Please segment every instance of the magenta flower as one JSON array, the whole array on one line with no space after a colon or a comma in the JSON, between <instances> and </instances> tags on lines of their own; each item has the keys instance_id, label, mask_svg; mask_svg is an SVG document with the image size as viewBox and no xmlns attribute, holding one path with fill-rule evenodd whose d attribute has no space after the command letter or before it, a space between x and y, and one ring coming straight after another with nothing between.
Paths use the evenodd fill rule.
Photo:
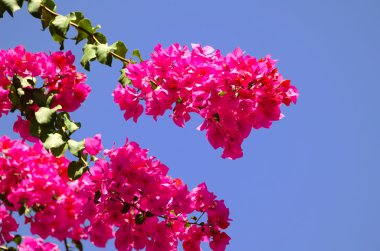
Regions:
<instances>
[{"instance_id":1,"label":"magenta flower","mask_svg":"<svg viewBox=\"0 0 380 251\"><path fill-rule=\"evenodd\" d=\"M8 213L4 207L0 205L0 245L2 245L6 242L10 242L13 238L14 236L10 233L18 230L18 225L13 217L9 214Z\"/></svg>"},{"instance_id":2,"label":"magenta flower","mask_svg":"<svg viewBox=\"0 0 380 251\"><path fill-rule=\"evenodd\" d=\"M129 64L126 68L126 75L132 82L133 86L117 87L114 92L114 100L124 112L125 120L132 118L136 123L138 117L142 114L143 108L139 101L143 100L145 104L145 114L150 115L156 120L168 110L172 110L171 116L175 124L182 127L190 120L190 113L197 113L205 120L198 128L206 131L206 135L211 145L215 148L223 148L222 157L234 159L242 157L243 153L241 146L245 138L249 136L252 129L269 128L273 121L279 120L284 117L280 109L282 104L289 105L296 102L298 95L297 89L293 86L279 74L274 61L269 56L259 59L244 54L242 50L238 48L224 57L220 52L208 46L202 47L197 44L192 44L192 51L175 43L165 50L158 44L151 55L151 59L138 64Z\"/></svg>"},{"instance_id":3,"label":"magenta flower","mask_svg":"<svg viewBox=\"0 0 380 251\"><path fill-rule=\"evenodd\" d=\"M98 154L103 148L103 146L101 142L101 136L100 134L96 134L93 138L86 138L85 141L85 149L87 152L88 153L94 156Z\"/></svg>"},{"instance_id":4,"label":"magenta flower","mask_svg":"<svg viewBox=\"0 0 380 251\"><path fill-rule=\"evenodd\" d=\"M47 242L45 244L41 238L39 238L35 239L31 237L27 236L25 237L24 238L23 243L19 245L18 250L21 251L59 251L59 249L57 245Z\"/></svg>"}]
</instances>

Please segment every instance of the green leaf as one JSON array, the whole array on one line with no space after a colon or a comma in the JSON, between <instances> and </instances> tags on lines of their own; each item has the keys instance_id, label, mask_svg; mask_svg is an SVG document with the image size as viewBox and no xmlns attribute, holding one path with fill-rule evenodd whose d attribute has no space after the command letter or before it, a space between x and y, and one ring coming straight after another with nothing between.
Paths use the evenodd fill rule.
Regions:
<instances>
[{"instance_id":1,"label":"green leaf","mask_svg":"<svg viewBox=\"0 0 380 251\"><path fill-rule=\"evenodd\" d=\"M126 203L125 204L124 202L123 207L121 210L121 214L124 214L129 212L130 208L130 204Z\"/></svg>"},{"instance_id":2,"label":"green leaf","mask_svg":"<svg viewBox=\"0 0 380 251\"><path fill-rule=\"evenodd\" d=\"M43 144L46 149L57 148L65 144L65 143L62 138L62 137L63 136L58 133L50 133L47 138Z\"/></svg>"},{"instance_id":3,"label":"green leaf","mask_svg":"<svg viewBox=\"0 0 380 251\"><path fill-rule=\"evenodd\" d=\"M85 144L84 140L78 142L74 140L70 139L69 141L68 139L68 144L69 150L74 156L78 156L80 151L83 151L81 150L85 149L84 142Z\"/></svg>"},{"instance_id":4,"label":"green leaf","mask_svg":"<svg viewBox=\"0 0 380 251\"><path fill-rule=\"evenodd\" d=\"M56 5L54 1L52 0L43 0L43 2L44 6L45 6L49 9L53 11L57 10L56 9Z\"/></svg>"},{"instance_id":5,"label":"green leaf","mask_svg":"<svg viewBox=\"0 0 380 251\"><path fill-rule=\"evenodd\" d=\"M25 0L17 0L17 2L20 8L22 8L23 4L24 1L27 1Z\"/></svg>"},{"instance_id":6,"label":"green leaf","mask_svg":"<svg viewBox=\"0 0 380 251\"><path fill-rule=\"evenodd\" d=\"M222 97L223 97L226 93L227 92L221 91L217 94Z\"/></svg>"},{"instance_id":7,"label":"green leaf","mask_svg":"<svg viewBox=\"0 0 380 251\"><path fill-rule=\"evenodd\" d=\"M106 44L100 44L98 45L97 46L96 55L99 62L103 64L110 66L112 65L112 56L110 53L110 47Z\"/></svg>"},{"instance_id":8,"label":"green leaf","mask_svg":"<svg viewBox=\"0 0 380 251\"><path fill-rule=\"evenodd\" d=\"M119 56L124 58L128 50L125 44L121 41L118 41L116 42L110 46L110 49L114 51L113 52Z\"/></svg>"},{"instance_id":9,"label":"green leaf","mask_svg":"<svg viewBox=\"0 0 380 251\"><path fill-rule=\"evenodd\" d=\"M52 20L56 17L43 8L41 10L41 19L42 29L45 30L50 24ZM43 2L42 4L47 8L53 11L57 10L56 9L56 6L54 1L52 0L43 0Z\"/></svg>"},{"instance_id":10,"label":"green leaf","mask_svg":"<svg viewBox=\"0 0 380 251\"><path fill-rule=\"evenodd\" d=\"M124 87L127 85L132 83L132 81L127 77L125 72L126 70L126 68L124 68L120 71L121 73L121 74L118 80L120 84Z\"/></svg>"},{"instance_id":11,"label":"green leaf","mask_svg":"<svg viewBox=\"0 0 380 251\"><path fill-rule=\"evenodd\" d=\"M68 170L68 175L70 179L74 180L79 179L88 168L86 165L80 162L73 161L69 163Z\"/></svg>"},{"instance_id":12,"label":"green leaf","mask_svg":"<svg viewBox=\"0 0 380 251\"><path fill-rule=\"evenodd\" d=\"M5 13L6 9L3 3L0 1L0 18L3 18L3 14Z\"/></svg>"},{"instance_id":13,"label":"green leaf","mask_svg":"<svg viewBox=\"0 0 380 251\"><path fill-rule=\"evenodd\" d=\"M4 202L5 205L12 207L14 207L14 205L8 201L10 200L7 199L7 197L4 193L0 193L0 200Z\"/></svg>"},{"instance_id":14,"label":"green leaf","mask_svg":"<svg viewBox=\"0 0 380 251\"><path fill-rule=\"evenodd\" d=\"M77 44L81 41L87 38L88 37L88 33L92 34L92 28L91 21L88 19L82 19L78 24L79 28L77 28L78 33L76 37L75 36L76 44Z\"/></svg>"},{"instance_id":15,"label":"green leaf","mask_svg":"<svg viewBox=\"0 0 380 251\"><path fill-rule=\"evenodd\" d=\"M26 208L24 204L23 206L22 206L18 208L18 212L20 216L24 214L26 210Z\"/></svg>"},{"instance_id":16,"label":"green leaf","mask_svg":"<svg viewBox=\"0 0 380 251\"><path fill-rule=\"evenodd\" d=\"M100 203L99 199L100 199L102 194L101 193L99 190L95 192L94 200L94 204L99 204Z\"/></svg>"},{"instance_id":17,"label":"green leaf","mask_svg":"<svg viewBox=\"0 0 380 251\"><path fill-rule=\"evenodd\" d=\"M188 228L192 225L189 223L185 223L184 226L186 228Z\"/></svg>"},{"instance_id":18,"label":"green leaf","mask_svg":"<svg viewBox=\"0 0 380 251\"><path fill-rule=\"evenodd\" d=\"M51 122L53 118L53 115L55 115L57 110L61 109L63 107L59 105L51 109L46 107L40 107L38 111L35 114L36 119L39 124L47 124Z\"/></svg>"},{"instance_id":19,"label":"green leaf","mask_svg":"<svg viewBox=\"0 0 380 251\"><path fill-rule=\"evenodd\" d=\"M71 133L72 133L79 129L81 125L80 123L73 122L70 118L70 117L69 113L65 112L62 112L58 114L57 121L59 125L59 126L64 127Z\"/></svg>"},{"instance_id":20,"label":"green leaf","mask_svg":"<svg viewBox=\"0 0 380 251\"><path fill-rule=\"evenodd\" d=\"M18 235L15 235L13 239L13 242L18 245L20 245L22 241L22 236Z\"/></svg>"},{"instance_id":21,"label":"green leaf","mask_svg":"<svg viewBox=\"0 0 380 251\"><path fill-rule=\"evenodd\" d=\"M66 143L60 146L55 148L51 148L50 150L53 155L57 157L63 156L65 153L68 147L68 144Z\"/></svg>"},{"instance_id":22,"label":"green leaf","mask_svg":"<svg viewBox=\"0 0 380 251\"><path fill-rule=\"evenodd\" d=\"M144 223L145 221L145 216L141 213L140 213L136 215L135 221L136 225L140 225Z\"/></svg>"},{"instance_id":23,"label":"green leaf","mask_svg":"<svg viewBox=\"0 0 380 251\"><path fill-rule=\"evenodd\" d=\"M147 217L154 217L155 215L149 211L147 211L145 215Z\"/></svg>"},{"instance_id":24,"label":"green leaf","mask_svg":"<svg viewBox=\"0 0 380 251\"><path fill-rule=\"evenodd\" d=\"M96 25L93 29L93 32L95 32L102 27L100 25Z\"/></svg>"},{"instance_id":25,"label":"green leaf","mask_svg":"<svg viewBox=\"0 0 380 251\"><path fill-rule=\"evenodd\" d=\"M55 94L51 93L52 94L49 94L48 98L47 96L46 104L47 106L51 106L50 105L52 102L54 98Z\"/></svg>"},{"instance_id":26,"label":"green leaf","mask_svg":"<svg viewBox=\"0 0 380 251\"><path fill-rule=\"evenodd\" d=\"M74 24L79 24L80 21L84 19L84 16L82 12L72 12L68 15L67 16L71 22L76 23Z\"/></svg>"},{"instance_id":27,"label":"green leaf","mask_svg":"<svg viewBox=\"0 0 380 251\"><path fill-rule=\"evenodd\" d=\"M31 15L36 18L40 19L42 14L41 7L42 0L30 0L28 3L28 10Z\"/></svg>"},{"instance_id":28,"label":"green leaf","mask_svg":"<svg viewBox=\"0 0 380 251\"><path fill-rule=\"evenodd\" d=\"M39 138L42 132L42 129L40 125L36 120L37 119L32 119L30 123L29 131L31 135Z\"/></svg>"},{"instance_id":29,"label":"green leaf","mask_svg":"<svg viewBox=\"0 0 380 251\"><path fill-rule=\"evenodd\" d=\"M1 0L2 3L5 9L9 14L10 15L13 17L13 13L18 10L20 9L19 2L18 4L17 0Z\"/></svg>"},{"instance_id":30,"label":"green leaf","mask_svg":"<svg viewBox=\"0 0 380 251\"><path fill-rule=\"evenodd\" d=\"M47 101L48 97L44 94L43 90L39 89L33 89L33 99L37 104L39 107L43 107L48 106L47 103Z\"/></svg>"},{"instance_id":31,"label":"green leaf","mask_svg":"<svg viewBox=\"0 0 380 251\"><path fill-rule=\"evenodd\" d=\"M106 44L107 43L107 39L104 34L97 32L95 32L94 35L97 40L102 44Z\"/></svg>"},{"instance_id":32,"label":"green leaf","mask_svg":"<svg viewBox=\"0 0 380 251\"><path fill-rule=\"evenodd\" d=\"M69 29L70 21L69 17L65 16L58 15L60 16L56 16L54 20L52 21L51 26L52 24L55 28L56 27L57 34L63 37L65 37L68 30Z\"/></svg>"},{"instance_id":33,"label":"green leaf","mask_svg":"<svg viewBox=\"0 0 380 251\"><path fill-rule=\"evenodd\" d=\"M93 30L92 25L90 20L86 18L82 19L78 24L78 25L80 28L81 29L82 29L88 32L89 33L93 33Z\"/></svg>"},{"instance_id":34,"label":"green leaf","mask_svg":"<svg viewBox=\"0 0 380 251\"><path fill-rule=\"evenodd\" d=\"M51 21L49 28L49 30L52 36L53 40L59 43L60 45L60 50L63 50L64 48L64 40L66 39L66 35L69 29L70 25L70 20L67 16L63 16L59 15L60 16L56 16L53 21Z\"/></svg>"},{"instance_id":35,"label":"green leaf","mask_svg":"<svg viewBox=\"0 0 380 251\"><path fill-rule=\"evenodd\" d=\"M79 241L73 240L72 241L72 242L79 251L83 251L83 245L82 245L81 241L77 240Z\"/></svg>"},{"instance_id":36,"label":"green leaf","mask_svg":"<svg viewBox=\"0 0 380 251\"><path fill-rule=\"evenodd\" d=\"M20 98L21 97L24 95L25 95L25 93L23 89L24 88L17 88L17 94Z\"/></svg>"},{"instance_id":37,"label":"green leaf","mask_svg":"<svg viewBox=\"0 0 380 251\"><path fill-rule=\"evenodd\" d=\"M90 71L90 66L89 62L95 60L96 58L96 46L91 44L86 44L83 48L83 56L80 63L86 70Z\"/></svg>"},{"instance_id":38,"label":"green leaf","mask_svg":"<svg viewBox=\"0 0 380 251\"><path fill-rule=\"evenodd\" d=\"M50 24L53 19L54 21L55 16L50 13L44 9L42 9L41 12L41 18L42 30L44 30L48 27L49 27Z\"/></svg>"},{"instance_id":39,"label":"green leaf","mask_svg":"<svg viewBox=\"0 0 380 251\"><path fill-rule=\"evenodd\" d=\"M9 95L9 99L10 99L12 103L12 107L17 109L21 107L21 101L16 88L14 85L11 85Z\"/></svg>"},{"instance_id":40,"label":"green leaf","mask_svg":"<svg viewBox=\"0 0 380 251\"><path fill-rule=\"evenodd\" d=\"M34 87L36 83L36 79L33 77L28 76L24 78L19 77L21 82L21 86L24 88L29 87Z\"/></svg>"},{"instance_id":41,"label":"green leaf","mask_svg":"<svg viewBox=\"0 0 380 251\"><path fill-rule=\"evenodd\" d=\"M67 129L70 133L72 133L79 129L81 126L81 124L76 122L74 122L70 120L65 120L64 122Z\"/></svg>"},{"instance_id":42,"label":"green leaf","mask_svg":"<svg viewBox=\"0 0 380 251\"><path fill-rule=\"evenodd\" d=\"M139 50L135 49L134 51L133 49L132 55L136 57L140 60L141 63L143 60L141 56L141 54Z\"/></svg>"},{"instance_id":43,"label":"green leaf","mask_svg":"<svg viewBox=\"0 0 380 251\"><path fill-rule=\"evenodd\" d=\"M54 41L58 42L60 45L60 50L63 50L64 48L64 40L67 38L59 34L60 33L57 27L51 24L53 23L51 22L50 21L49 30Z\"/></svg>"},{"instance_id":44,"label":"green leaf","mask_svg":"<svg viewBox=\"0 0 380 251\"><path fill-rule=\"evenodd\" d=\"M158 86L153 80L150 80L150 84L152 89L155 90L159 87Z\"/></svg>"}]
</instances>

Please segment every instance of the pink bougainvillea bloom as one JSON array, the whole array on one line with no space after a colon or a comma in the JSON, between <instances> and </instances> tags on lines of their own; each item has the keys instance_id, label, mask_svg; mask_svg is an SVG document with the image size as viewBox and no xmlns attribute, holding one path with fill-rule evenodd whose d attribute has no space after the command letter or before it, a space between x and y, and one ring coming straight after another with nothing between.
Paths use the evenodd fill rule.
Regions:
<instances>
[{"instance_id":1,"label":"pink bougainvillea bloom","mask_svg":"<svg viewBox=\"0 0 380 251\"><path fill-rule=\"evenodd\" d=\"M2 114L6 114L6 116L12 107L12 104L9 98L9 90L4 90L4 89L0 87L0 116L1 118Z\"/></svg>"},{"instance_id":2,"label":"pink bougainvillea bloom","mask_svg":"<svg viewBox=\"0 0 380 251\"><path fill-rule=\"evenodd\" d=\"M209 244L210 248L214 251L224 251L226 250L226 246L228 245L231 238L225 233L223 232L217 232L213 235L213 239Z\"/></svg>"},{"instance_id":3,"label":"pink bougainvillea bloom","mask_svg":"<svg viewBox=\"0 0 380 251\"><path fill-rule=\"evenodd\" d=\"M23 243L18 246L18 250L21 251L59 251L58 245L47 242L43 243L45 242L40 238L35 239L31 237L27 236L23 238Z\"/></svg>"},{"instance_id":4,"label":"pink bougainvillea bloom","mask_svg":"<svg viewBox=\"0 0 380 251\"><path fill-rule=\"evenodd\" d=\"M125 110L124 117L127 120L131 118L133 118L134 122L137 122L138 117L143 113L143 107L139 102L139 94L137 94L136 90L132 88L127 88L129 87L124 88L120 85L118 85L118 86L113 93L114 98L115 102L119 104L121 110Z\"/></svg>"},{"instance_id":5,"label":"pink bougainvillea bloom","mask_svg":"<svg viewBox=\"0 0 380 251\"><path fill-rule=\"evenodd\" d=\"M21 116L18 116L18 118L16 122L14 123L13 130L14 132L19 133L20 137L25 140L27 140L31 142L35 142L39 141L39 139L35 137L30 135L30 121L21 119Z\"/></svg>"},{"instance_id":6,"label":"pink bougainvillea bloom","mask_svg":"<svg viewBox=\"0 0 380 251\"><path fill-rule=\"evenodd\" d=\"M214 202L212 206L207 209L208 217L208 222L210 225L214 225L218 226L222 229L226 229L230 224L231 219L229 219L229 210L225 205L223 200L214 200Z\"/></svg>"},{"instance_id":7,"label":"pink bougainvillea bloom","mask_svg":"<svg viewBox=\"0 0 380 251\"><path fill-rule=\"evenodd\" d=\"M92 223L88 230L91 242L98 247L105 247L107 241L112 238L114 237L114 233L112 229L112 226L101 220Z\"/></svg>"},{"instance_id":8,"label":"pink bougainvillea bloom","mask_svg":"<svg viewBox=\"0 0 380 251\"><path fill-rule=\"evenodd\" d=\"M10 233L18 230L18 225L13 217L9 214L8 213L4 207L0 204L0 245L2 245L6 242L10 242L13 238L14 236Z\"/></svg>"},{"instance_id":9,"label":"pink bougainvillea bloom","mask_svg":"<svg viewBox=\"0 0 380 251\"><path fill-rule=\"evenodd\" d=\"M103 148L103 146L101 142L101 136L100 134L96 134L93 138L86 138L85 141L85 149L87 152L88 153L94 156L98 154Z\"/></svg>"}]
</instances>

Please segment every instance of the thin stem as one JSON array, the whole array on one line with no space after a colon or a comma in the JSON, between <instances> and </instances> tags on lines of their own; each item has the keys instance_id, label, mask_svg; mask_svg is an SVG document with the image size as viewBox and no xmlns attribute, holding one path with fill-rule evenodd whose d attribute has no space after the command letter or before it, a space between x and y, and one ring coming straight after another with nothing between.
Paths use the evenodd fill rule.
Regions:
<instances>
[{"instance_id":1,"label":"thin stem","mask_svg":"<svg viewBox=\"0 0 380 251\"><path fill-rule=\"evenodd\" d=\"M101 44L101 42L97 39L93 33L81 27L77 24L70 21L70 25L74 27L79 30L83 31L84 32L94 40L97 44ZM127 64L131 63L131 61L127 59L122 57L111 51L110 54L114 57L118 59L124 63ZM46 6L42 4L41 3L41 7L49 13L54 16L60 16L60 14L52 10L51 10Z\"/></svg>"},{"instance_id":2,"label":"thin stem","mask_svg":"<svg viewBox=\"0 0 380 251\"><path fill-rule=\"evenodd\" d=\"M70 251L70 248L66 238L64 240L65 249L66 251Z\"/></svg>"},{"instance_id":3,"label":"thin stem","mask_svg":"<svg viewBox=\"0 0 380 251\"><path fill-rule=\"evenodd\" d=\"M205 213L206 212L202 212L202 213L197 220L198 221L193 222L187 221L181 219L169 217L161 215L156 215L152 213L152 215L153 215L160 218L167 220L174 220L187 224L194 225L203 226L204 224L198 222L200 219ZM140 213L147 214L148 211L145 211L139 208L136 204L132 203L128 203L124 201L118 196L116 198L124 204L125 203L129 205L140 212Z\"/></svg>"},{"instance_id":4,"label":"thin stem","mask_svg":"<svg viewBox=\"0 0 380 251\"><path fill-rule=\"evenodd\" d=\"M206 212L202 212L202 213L195 222L195 223L199 223L198 222L202 217L205 213Z\"/></svg>"}]
</instances>

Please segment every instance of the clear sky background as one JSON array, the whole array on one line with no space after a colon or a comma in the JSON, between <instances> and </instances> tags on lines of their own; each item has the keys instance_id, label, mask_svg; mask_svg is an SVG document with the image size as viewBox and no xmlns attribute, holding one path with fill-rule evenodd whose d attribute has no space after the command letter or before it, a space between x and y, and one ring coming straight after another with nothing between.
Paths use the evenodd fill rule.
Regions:
<instances>
[{"instance_id":1,"label":"clear sky background","mask_svg":"<svg viewBox=\"0 0 380 251\"><path fill-rule=\"evenodd\" d=\"M277 60L280 72L298 88L300 95L297 105L282 109L286 118L273 124L272 129L253 131L243 144L244 158L235 161L220 159L221 151L213 149L203 133L195 129L202 122L195 114L185 128L176 127L167 114L156 122L150 117L142 116L137 125L130 121L126 122L111 95L117 83L120 62L115 62L112 68L94 62L87 79L93 90L88 100L74 115L74 120L82 122L83 128L74 135L79 139L101 133L106 147L123 144L126 137L139 143L171 168L169 175L182 178L191 188L204 181L210 189L227 202L233 221L228 233L233 238L227 250L258 251L380 251L380 121L379 117L380 71L380 0L353 1L349 0L316 1L284 0L185 1L179 0L132 1L114 0L57 1L58 11L63 14L79 9L95 24L100 24L109 41L123 40L131 50L138 47L146 60L157 42L165 47L177 41L182 44L199 43L219 49L225 54L240 46L246 53L260 57L270 54ZM23 43L30 51L56 51L59 47L50 37L47 31L41 32L39 20L31 18L25 8L12 19L8 16L0 22L0 48L7 49ZM0 134L11 134L13 116L1 119ZM71 49L77 57L78 69L84 72L79 63L82 48L69 41L65 49ZM110 243L108 250L115 250ZM88 245L86 250L95 250Z\"/></svg>"}]
</instances>

